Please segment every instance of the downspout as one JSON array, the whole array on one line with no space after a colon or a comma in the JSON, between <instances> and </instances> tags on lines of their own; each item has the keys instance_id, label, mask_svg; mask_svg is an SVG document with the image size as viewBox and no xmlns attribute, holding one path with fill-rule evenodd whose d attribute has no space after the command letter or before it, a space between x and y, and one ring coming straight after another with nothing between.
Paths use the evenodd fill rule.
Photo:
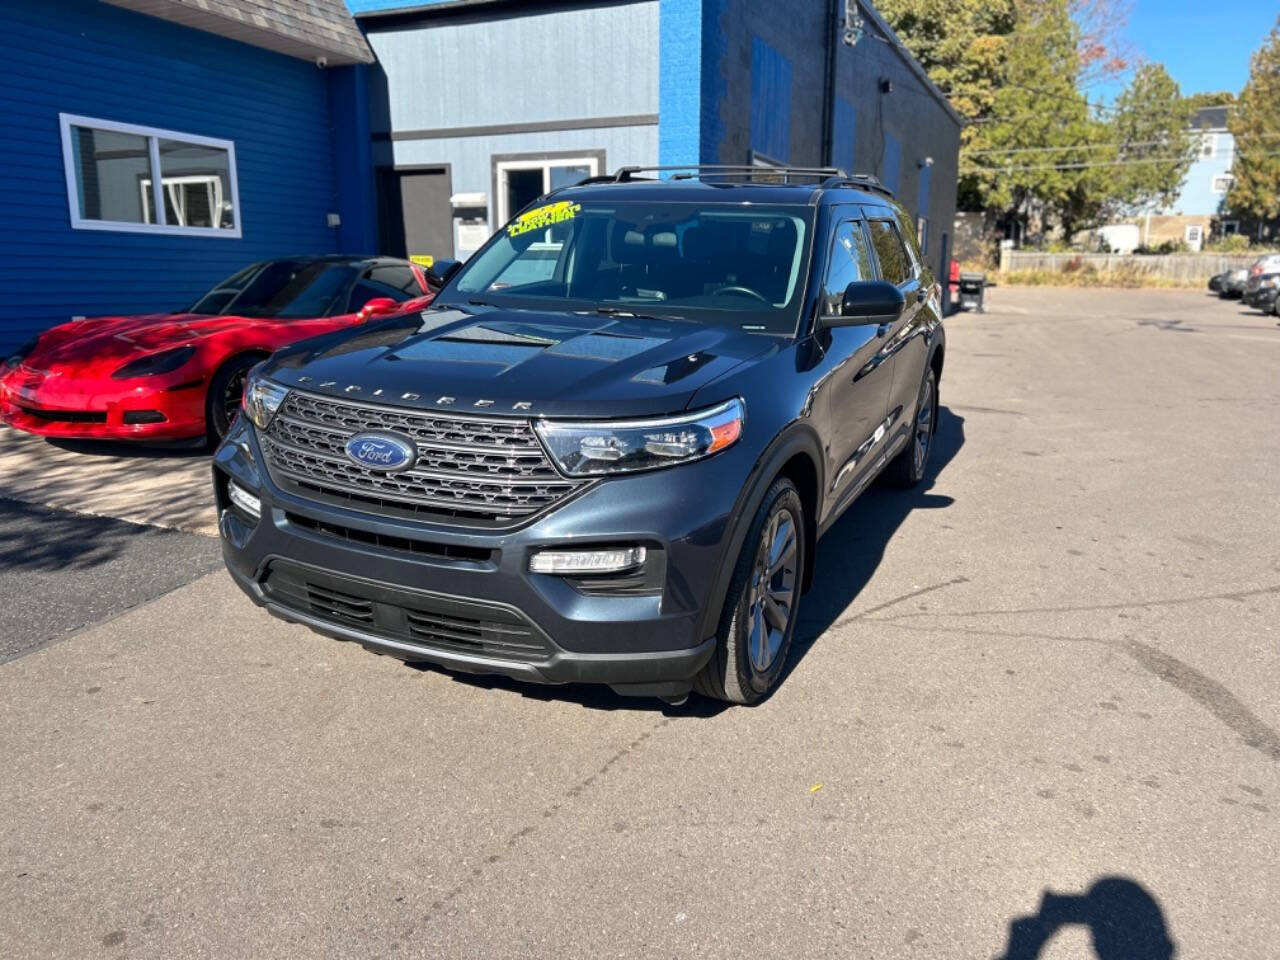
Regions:
<instances>
[{"instance_id":1,"label":"downspout","mask_svg":"<svg viewBox=\"0 0 1280 960\"><path fill-rule=\"evenodd\" d=\"M830 166L835 166L834 155L834 113L836 70L836 52L839 35L837 23L840 5L845 0L828 0L828 11L824 69L822 144L822 158L820 163Z\"/></svg>"}]
</instances>

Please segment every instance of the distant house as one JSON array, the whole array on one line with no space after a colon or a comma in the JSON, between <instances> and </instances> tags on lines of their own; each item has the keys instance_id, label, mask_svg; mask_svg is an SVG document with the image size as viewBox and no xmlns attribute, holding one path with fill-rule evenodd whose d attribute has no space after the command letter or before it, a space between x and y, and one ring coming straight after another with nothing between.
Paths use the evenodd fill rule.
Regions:
<instances>
[{"instance_id":1,"label":"distant house","mask_svg":"<svg viewBox=\"0 0 1280 960\"><path fill-rule=\"evenodd\" d=\"M1237 222L1220 220L1232 181L1231 172L1235 152L1234 138L1227 128L1228 107L1203 107L1193 116L1192 127L1199 137L1197 156L1189 169L1180 194L1174 203L1143 220L1144 241L1149 247L1170 241L1181 241L1194 250L1200 249L1212 233L1229 234L1240 230Z\"/></svg>"}]
</instances>

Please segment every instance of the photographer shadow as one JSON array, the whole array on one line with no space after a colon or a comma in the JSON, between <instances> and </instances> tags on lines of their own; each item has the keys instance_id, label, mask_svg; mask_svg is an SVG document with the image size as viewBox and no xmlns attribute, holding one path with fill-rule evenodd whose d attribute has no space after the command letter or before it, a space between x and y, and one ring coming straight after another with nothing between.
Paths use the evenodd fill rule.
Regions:
<instances>
[{"instance_id":1,"label":"photographer shadow","mask_svg":"<svg viewBox=\"0 0 1280 960\"><path fill-rule=\"evenodd\" d=\"M1093 948L1098 960L1172 960L1177 948L1169 934L1163 912L1153 895L1135 881L1124 877L1110 876L1099 879L1084 895L1061 895L1045 890L1038 914L1016 918L1010 923L1008 944L998 960L1037 960L1050 940L1065 926L1079 925L1089 927Z\"/></svg>"}]
</instances>

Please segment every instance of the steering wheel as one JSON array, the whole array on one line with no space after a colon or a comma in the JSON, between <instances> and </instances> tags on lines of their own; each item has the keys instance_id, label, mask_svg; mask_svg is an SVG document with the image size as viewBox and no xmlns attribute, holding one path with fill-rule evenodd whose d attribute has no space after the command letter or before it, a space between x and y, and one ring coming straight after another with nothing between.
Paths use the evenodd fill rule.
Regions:
<instances>
[{"instance_id":1,"label":"steering wheel","mask_svg":"<svg viewBox=\"0 0 1280 960\"><path fill-rule=\"evenodd\" d=\"M746 296L759 301L770 306L771 303L767 297L752 289L744 286L734 285L728 285L715 290L712 295L717 296L723 294L730 294Z\"/></svg>"}]
</instances>

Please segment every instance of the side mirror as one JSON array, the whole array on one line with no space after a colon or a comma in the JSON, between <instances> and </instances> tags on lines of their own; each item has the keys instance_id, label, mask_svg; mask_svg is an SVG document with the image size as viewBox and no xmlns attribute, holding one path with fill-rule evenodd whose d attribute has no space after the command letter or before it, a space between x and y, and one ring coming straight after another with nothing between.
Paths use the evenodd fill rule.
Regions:
<instances>
[{"instance_id":1,"label":"side mirror","mask_svg":"<svg viewBox=\"0 0 1280 960\"><path fill-rule=\"evenodd\" d=\"M442 289L462 265L461 261L453 260L438 260L424 270L429 286L436 291Z\"/></svg>"},{"instance_id":2,"label":"side mirror","mask_svg":"<svg viewBox=\"0 0 1280 960\"><path fill-rule=\"evenodd\" d=\"M855 281L846 288L842 301L840 315L824 315L819 318L819 326L827 328L886 322L897 318L905 307L905 296L896 286L886 281Z\"/></svg>"},{"instance_id":3,"label":"side mirror","mask_svg":"<svg viewBox=\"0 0 1280 960\"><path fill-rule=\"evenodd\" d=\"M374 297L366 302L359 312L359 319L364 322L376 315L380 315L395 312L399 305L397 301L387 297Z\"/></svg>"}]
</instances>

